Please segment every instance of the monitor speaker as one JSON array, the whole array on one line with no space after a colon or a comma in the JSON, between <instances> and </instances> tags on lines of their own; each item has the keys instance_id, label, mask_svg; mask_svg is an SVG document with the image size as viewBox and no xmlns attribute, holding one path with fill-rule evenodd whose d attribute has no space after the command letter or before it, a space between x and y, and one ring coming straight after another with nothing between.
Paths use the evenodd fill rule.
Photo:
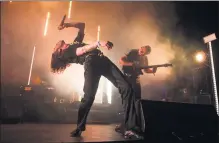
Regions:
<instances>
[{"instance_id":1,"label":"monitor speaker","mask_svg":"<svg viewBox=\"0 0 219 143\"><path fill-rule=\"evenodd\" d=\"M152 101L142 100L142 106L145 119L145 139L151 140L152 139L166 140L190 141L196 141L201 142L205 141L209 142L209 141L213 142L217 141L218 127L218 117L216 113L215 107L210 105L189 104L183 103L176 103L166 102Z\"/></svg>"}]
</instances>

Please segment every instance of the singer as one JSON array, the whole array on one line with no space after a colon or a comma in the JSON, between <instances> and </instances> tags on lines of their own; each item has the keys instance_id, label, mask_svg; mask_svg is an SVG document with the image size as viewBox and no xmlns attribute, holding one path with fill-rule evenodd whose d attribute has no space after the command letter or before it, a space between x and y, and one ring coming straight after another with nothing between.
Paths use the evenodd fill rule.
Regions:
<instances>
[{"instance_id":1,"label":"singer","mask_svg":"<svg viewBox=\"0 0 219 143\"><path fill-rule=\"evenodd\" d=\"M83 91L84 91L84 97L82 98L78 113L77 128L71 132L71 137L81 136L81 134L86 128L86 122L88 114L93 103L98 86L101 75L105 77L114 84L114 86L118 88L122 98L123 106L125 113L124 120L125 130L124 137L129 138L136 138L141 139L144 137L139 133L141 132L139 124L137 122L136 110L134 106L135 100L135 96L133 96L133 91L130 84L127 81L124 76L114 63L110 59L103 55L104 54L96 47L105 48L109 50L114 46L111 42L99 42L99 41L89 44L82 43L84 38L84 33L85 23L64 23L58 26L58 29L61 30L68 27L74 27L79 29L77 36L75 39L73 44L66 44L63 39L57 43L52 54L51 64L51 68L53 73L58 73L63 72L70 63L74 63L84 65L84 77L85 79Z\"/></svg>"}]
</instances>

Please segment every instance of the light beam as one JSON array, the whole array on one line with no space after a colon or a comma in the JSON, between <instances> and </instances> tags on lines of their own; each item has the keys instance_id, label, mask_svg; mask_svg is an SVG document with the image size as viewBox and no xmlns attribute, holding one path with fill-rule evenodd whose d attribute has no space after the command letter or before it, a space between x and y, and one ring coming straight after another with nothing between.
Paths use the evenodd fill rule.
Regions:
<instances>
[{"instance_id":1,"label":"light beam","mask_svg":"<svg viewBox=\"0 0 219 143\"><path fill-rule=\"evenodd\" d=\"M48 35L47 34L48 26L50 16L50 12L48 12L47 15L45 26L44 31L44 36Z\"/></svg>"},{"instance_id":2,"label":"light beam","mask_svg":"<svg viewBox=\"0 0 219 143\"><path fill-rule=\"evenodd\" d=\"M100 25L98 25L97 36L97 40L100 41Z\"/></svg>"},{"instance_id":3,"label":"light beam","mask_svg":"<svg viewBox=\"0 0 219 143\"><path fill-rule=\"evenodd\" d=\"M71 17L71 13L72 5L72 1L69 2L68 17L70 20Z\"/></svg>"},{"instance_id":4,"label":"light beam","mask_svg":"<svg viewBox=\"0 0 219 143\"><path fill-rule=\"evenodd\" d=\"M32 73L32 68L34 59L35 51L35 46L34 46L32 58L31 63L29 75L28 82L29 83L26 85L30 85L30 81Z\"/></svg>"}]
</instances>

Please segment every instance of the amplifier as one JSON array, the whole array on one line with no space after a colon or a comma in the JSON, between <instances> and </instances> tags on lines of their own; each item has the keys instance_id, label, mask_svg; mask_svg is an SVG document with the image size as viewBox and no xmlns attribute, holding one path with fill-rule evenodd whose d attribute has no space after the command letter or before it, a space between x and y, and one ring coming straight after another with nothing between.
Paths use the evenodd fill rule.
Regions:
<instances>
[{"instance_id":1,"label":"amplifier","mask_svg":"<svg viewBox=\"0 0 219 143\"><path fill-rule=\"evenodd\" d=\"M209 94L201 94L197 96L196 95L195 102L197 104L201 104L210 105L211 103L211 95Z\"/></svg>"}]
</instances>

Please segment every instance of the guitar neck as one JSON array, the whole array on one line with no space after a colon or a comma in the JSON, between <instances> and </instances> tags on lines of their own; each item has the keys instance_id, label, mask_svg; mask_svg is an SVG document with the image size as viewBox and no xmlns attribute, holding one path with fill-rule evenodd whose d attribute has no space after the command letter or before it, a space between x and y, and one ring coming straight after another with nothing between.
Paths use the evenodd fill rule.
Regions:
<instances>
[{"instance_id":1,"label":"guitar neck","mask_svg":"<svg viewBox=\"0 0 219 143\"><path fill-rule=\"evenodd\" d=\"M168 66L164 64L160 64L162 65L158 65L144 66L140 67L140 69L144 69L153 68L163 67L167 67ZM167 65L169 66L170 66L172 65Z\"/></svg>"},{"instance_id":2,"label":"guitar neck","mask_svg":"<svg viewBox=\"0 0 219 143\"><path fill-rule=\"evenodd\" d=\"M172 68L172 64L162 64L160 65L155 65L147 66L143 66L133 69L133 67L127 66L123 66L123 71L126 73L131 73L132 75L133 71L135 74L136 72L140 74L143 74L141 70L144 69L154 68L163 67L167 67L171 66Z\"/></svg>"}]
</instances>

